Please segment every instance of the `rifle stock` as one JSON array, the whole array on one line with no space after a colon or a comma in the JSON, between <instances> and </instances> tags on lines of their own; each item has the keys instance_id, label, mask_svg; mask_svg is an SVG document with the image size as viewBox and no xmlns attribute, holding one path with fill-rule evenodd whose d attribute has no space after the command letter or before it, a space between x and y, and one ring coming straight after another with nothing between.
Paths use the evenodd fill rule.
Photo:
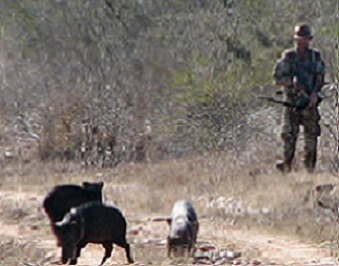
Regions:
<instances>
[{"instance_id":1,"label":"rifle stock","mask_svg":"<svg viewBox=\"0 0 339 266\"><path fill-rule=\"evenodd\" d=\"M259 99L263 99L274 103L281 104L286 107L295 108L295 112L299 112L303 110L308 107L310 102L310 98L308 97L302 97L298 99L297 100L295 104L290 102L277 99L273 97L261 95L258 96ZM322 100L320 96L318 94L318 100L317 105L320 104L321 100Z\"/></svg>"}]
</instances>

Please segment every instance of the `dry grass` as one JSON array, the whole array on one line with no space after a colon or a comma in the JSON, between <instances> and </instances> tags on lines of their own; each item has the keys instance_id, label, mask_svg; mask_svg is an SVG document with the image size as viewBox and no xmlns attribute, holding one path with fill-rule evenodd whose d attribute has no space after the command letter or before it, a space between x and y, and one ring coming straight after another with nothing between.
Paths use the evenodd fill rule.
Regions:
<instances>
[{"instance_id":1,"label":"dry grass","mask_svg":"<svg viewBox=\"0 0 339 266\"><path fill-rule=\"evenodd\" d=\"M0 245L1 265L6 265L10 262L15 264L35 258L39 261L47 261L58 256L55 252L49 256L41 255L44 251L38 247L37 239L49 241L51 246L55 248L46 217L41 208L43 196L55 185L65 183L80 183L85 180L91 181L100 180L105 181L104 192L105 201L121 208L129 221L131 231L142 228L144 233L136 235L128 235L135 247L135 256L144 263L152 262L167 263L164 247L160 248L154 243L164 241L168 229L166 223L157 223L149 224L137 223L138 219L143 218L169 215L175 201L183 198L192 200L200 217L214 217L213 220L202 218L202 238L220 246L241 249L250 256L255 253L256 248L246 249L243 243L237 242L227 237L229 230L275 236L289 236L304 242L319 244L324 241L335 241L337 229L333 222L322 220L317 222L314 212L312 193L314 186L321 183L336 182L334 177L326 173L310 175L303 172L293 173L286 176L274 174L270 165L248 165L244 166L228 165L226 158L210 156L210 159L196 157L181 161L167 161L156 164L121 164L117 168L108 170L94 169L86 171L75 165L49 164L40 163L23 165L20 169L7 168L2 170L0 181L2 185L0 192L0 215L5 226L16 224L17 231L2 238ZM214 207L208 207L211 200L218 197L233 198L253 208L266 208L270 213L255 215L244 214L236 216L222 212ZM141 241L149 235L154 241L146 244ZM20 240L14 235L23 235L33 237L34 241L27 237ZM124 259L120 251L114 257ZM101 255L103 251L100 247L97 253ZM205 228L214 229L213 233ZM147 236L147 230L153 231ZM22 246L29 247L28 252Z\"/></svg>"},{"instance_id":2,"label":"dry grass","mask_svg":"<svg viewBox=\"0 0 339 266\"><path fill-rule=\"evenodd\" d=\"M10 237L1 235L0 240L0 261L1 265L32 265L30 266L39 265L50 265L58 259L47 249L40 247L38 242L33 239Z\"/></svg>"}]
</instances>

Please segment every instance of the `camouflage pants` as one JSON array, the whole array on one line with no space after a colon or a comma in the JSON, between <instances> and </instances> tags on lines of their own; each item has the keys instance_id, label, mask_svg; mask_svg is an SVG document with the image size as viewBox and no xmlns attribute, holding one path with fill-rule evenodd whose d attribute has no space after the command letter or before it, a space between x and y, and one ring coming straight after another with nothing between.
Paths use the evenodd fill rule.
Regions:
<instances>
[{"instance_id":1,"label":"camouflage pants","mask_svg":"<svg viewBox=\"0 0 339 266\"><path fill-rule=\"evenodd\" d=\"M317 156L317 140L321 133L320 125L319 124L320 116L319 112L317 108L307 108L302 111L298 113L295 113L292 108L284 107L283 121L283 125L281 137L282 137L284 145L283 146L284 150L283 153L284 159L284 163L290 167L294 158L299 131L301 124L304 128L304 140L305 144L304 149L305 153L304 162L305 167L311 172L314 170L316 164Z\"/></svg>"}]
</instances>

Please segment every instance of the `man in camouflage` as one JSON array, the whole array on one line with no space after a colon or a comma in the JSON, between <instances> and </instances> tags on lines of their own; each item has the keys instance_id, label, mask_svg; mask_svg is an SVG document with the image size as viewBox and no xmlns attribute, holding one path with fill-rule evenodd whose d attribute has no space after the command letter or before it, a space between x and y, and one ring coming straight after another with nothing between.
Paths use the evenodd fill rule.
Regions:
<instances>
[{"instance_id":1,"label":"man in camouflage","mask_svg":"<svg viewBox=\"0 0 339 266\"><path fill-rule=\"evenodd\" d=\"M283 162L277 163L276 168L283 173L290 172L292 163L295 153L296 144L300 125L304 126L305 148L304 146L305 153L304 164L309 172L313 172L315 168L317 157L317 140L320 135L320 127L319 123L320 117L318 109L319 100L317 93L321 90L324 80L325 64L319 51L310 47L310 43L313 38L309 25L305 24L295 26L293 39L295 44L294 48L283 51L281 58L276 63L274 67L273 76L275 85L283 86L285 100L293 103L302 97L308 97L309 101L309 105L301 111L296 112L295 108L288 107L284 107L282 132L281 135L284 145L283 158Z\"/></svg>"}]
</instances>

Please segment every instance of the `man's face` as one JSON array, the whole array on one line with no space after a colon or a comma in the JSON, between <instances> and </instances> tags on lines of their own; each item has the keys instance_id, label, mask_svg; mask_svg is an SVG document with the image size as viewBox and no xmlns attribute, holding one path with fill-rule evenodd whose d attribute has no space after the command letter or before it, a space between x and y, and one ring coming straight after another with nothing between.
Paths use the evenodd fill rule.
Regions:
<instances>
[{"instance_id":1,"label":"man's face","mask_svg":"<svg viewBox=\"0 0 339 266\"><path fill-rule=\"evenodd\" d=\"M311 43L312 38L294 38L294 41L296 45L299 49L304 50L304 49L309 47L310 41Z\"/></svg>"}]
</instances>

